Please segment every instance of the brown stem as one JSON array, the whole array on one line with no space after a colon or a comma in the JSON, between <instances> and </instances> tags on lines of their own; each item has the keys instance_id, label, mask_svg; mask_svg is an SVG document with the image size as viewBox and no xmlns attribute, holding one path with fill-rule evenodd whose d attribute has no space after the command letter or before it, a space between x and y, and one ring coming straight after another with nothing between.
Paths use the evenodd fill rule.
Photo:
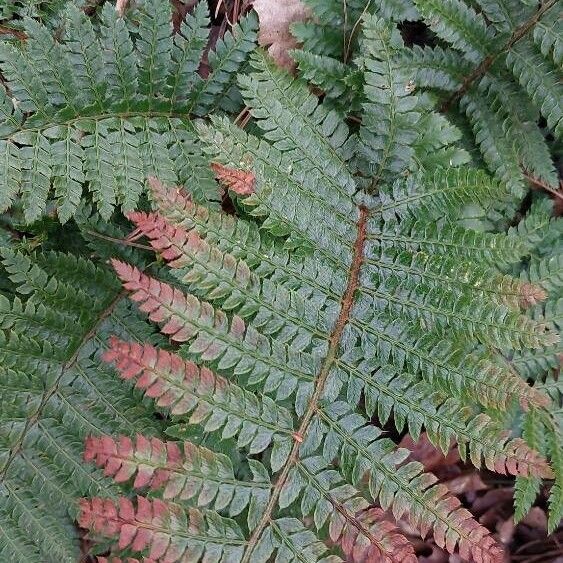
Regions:
<instances>
[{"instance_id":1,"label":"brown stem","mask_svg":"<svg viewBox=\"0 0 563 563\"><path fill-rule=\"evenodd\" d=\"M516 29L514 31L507 42L497 53L487 56L464 80L460 88L449 96L441 106L440 111L445 112L457 101L465 94L473 82L485 74L492 65L498 56L510 50L514 44L527 35L533 28L546 11L556 4L559 0L548 0L540 6L533 16Z\"/></svg>"},{"instance_id":2,"label":"brown stem","mask_svg":"<svg viewBox=\"0 0 563 563\"><path fill-rule=\"evenodd\" d=\"M144 244L134 242L130 240L122 239L113 237L89 230L84 231L90 235L107 241L122 245L129 246L149 251L153 251L152 247Z\"/></svg>"},{"instance_id":3,"label":"brown stem","mask_svg":"<svg viewBox=\"0 0 563 563\"><path fill-rule=\"evenodd\" d=\"M538 189L545 191L549 193L555 197L563 201L563 182L560 182L560 190L551 187L541 180L533 176L527 172L523 170L523 174L532 186Z\"/></svg>"},{"instance_id":4,"label":"brown stem","mask_svg":"<svg viewBox=\"0 0 563 563\"><path fill-rule=\"evenodd\" d=\"M300 423L299 428L294 435L295 439L290 453L273 488L271 496L263 515L249 539L248 546L241 563L251 563L253 551L257 544L262 533L268 524L277 505L279 497L291 470L299 458L299 449L306 435L313 417L317 411L319 401L325 388L326 381L336 358L343 331L349 320L355 293L358 286L360 270L364 257L364 248L367 231L368 210L364 207L360 207L360 215L357 227L357 233L352 260L348 274L348 282L340 304L340 311L330 337L327 353L322 363L315 385L315 389Z\"/></svg>"}]
</instances>

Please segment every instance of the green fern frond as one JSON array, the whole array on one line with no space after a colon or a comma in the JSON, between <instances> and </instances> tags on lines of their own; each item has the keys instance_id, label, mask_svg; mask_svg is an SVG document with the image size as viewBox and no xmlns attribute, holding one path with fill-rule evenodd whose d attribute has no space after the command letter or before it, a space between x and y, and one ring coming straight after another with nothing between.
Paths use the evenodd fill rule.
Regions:
<instances>
[{"instance_id":1,"label":"green fern frond","mask_svg":"<svg viewBox=\"0 0 563 563\"><path fill-rule=\"evenodd\" d=\"M362 77L360 72L352 70L345 64L335 58L324 55L316 55L303 49L290 51L292 58L296 61L299 70L304 79L321 89L326 97L334 107L344 115L352 111L360 111L360 95L362 84Z\"/></svg>"},{"instance_id":2,"label":"green fern frond","mask_svg":"<svg viewBox=\"0 0 563 563\"><path fill-rule=\"evenodd\" d=\"M444 41L463 53L471 62L479 63L494 46L493 35L488 29L484 18L461 0L448 0L439 2L434 0L414 0L417 8L431 29Z\"/></svg>"},{"instance_id":3,"label":"green fern frond","mask_svg":"<svg viewBox=\"0 0 563 563\"><path fill-rule=\"evenodd\" d=\"M493 23L494 27L501 32L509 32L521 25L533 14L534 8L533 4L528 2L521 2L517 0L477 0L477 3L488 20Z\"/></svg>"},{"instance_id":4,"label":"green fern frond","mask_svg":"<svg viewBox=\"0 0 563 563\"><path fill-rule=\"evenodd\" d=\"M537 205L522 226L507 233L475 231L464 225L468 216L499 217L511 204L511 187L470 168L453 168L468 158L455 144L462 133L434 110L436 96L414 93L416 72L404 62L406 48L396 26L396 6L416 12L408 2L392 2L363 17L365 56L352 64L363 97L357 125L329 100L320 102L303 79L293 80L258 51L245 62L254 32L254 15L239 23L210 56L210 78L191 76L205 42L206 12L198 7L179 36L171 36L168 15L155 1L144 7L135 33L106 8L102 20L102 39L115 47L103 64L108 89L90 73L96 66L90 45L97 35L79 13L72 16L84 35L55 42L39 24L29 23L45 58L54 50L81 68L74 79L88 83L88 107L70 97L63 63L46 80L32 72L37 64L26 48L5 48L22 62L9 79L19 88L34 132L11 131L18 153L33 149L41 158L21 163L29 198L40 211L56 177L60 198L86 187L95 205L80 205L80 194L66 210L102 260L112 255L108 243L117 238L112 264L124 290L111 273L88 260L55 253L32 255L2 248L3 266L18 297L0 296L0 381L3 430L0 434L0 517L0 549L16 560L76 560L78 541L67 529L75 512L70 498L81 497L78 522L116 563L123 557L149 558L157 562L212 560L224 563L309 560L328 563L372 557L411 563L414 551L381 511L403 518L423 536L432 533L437 545L474 562L500 563L505 556L486 528L479 524L450 492L371 421L374 416L418 437L424 427L431 441L446 452L455 441L464 460L518 478L520 514L541 479L556 478L551 499L550 528L560 512L560 460L556 451L557 384L541 376L532 387L514 370L518 355L553 350L558 341L546 291L560 282L545 249L554 241L546 208ZM466 62L478 63L478 38L499 38L470 8L454 13L442 32L458 49L475 51ZM228 194L237 213L227 214L172 186L187 175ZM104 225L93 208L135 207L149 173L153 209L127 213L135 231L124 220ZM251 124L245 131L223 115L190 126L187 111L204 114L211 108L233 109L232 101L248 107ZM526 429L512 438L498 421L505 410L522 413ZM485 80L462 95L496 99L499 81ZM539 114L530 102L506 126L513 132ZM341 32L330 1L318 20ZM163 335L156 333L124 300L126 293ZM528 418L538 416L546 438L534 436ZM80 463L81 442L86 441L86 458L105 472ZM73 159L53 160L54 147L71 152ZM108 90L122 96L108 110ZM536 264L528 276L520 272L523 263ZM113 363L124 382L99 360ZM350 9L363 12L366 2L354 2ZM467 27L474 41L455 34ZM17 116L7 99L4 115ZM26 517L24 538L16 524ZM441 6L447 12L461 3Z\"/></svg>"},{"instance_id":5,"label":"green fern frond","mask_svg":"<svg viewBox=\"0 0 563 563\"><path fill-rule=\"evenodd\" d=\"M548 412L532 410L525 415L522 425L523 435L528 443L532 444L537 449L546 453L550 458L554 473L554 480L551 488L548 502L549 506L548 533L554 532L563 517L563 465L561 461L561 453L563 401L563 389L560 381L549 376L543 381L539 380L536 384L538 388L543 389L552 398L552 404ZM516 519L521 520L532 507L540 488L540 481L534 477L518 477L516 481L515 493Z\"/></svg>"},{"instance_id":6,"label":"green fern frond","mask_svg":"<svg viewBox=\"0 0 563 563\"><path fill-rule=\"evenodd\" d=\"M401 51L403 43L398 30L383 20L375 17L368 17L364 21L365 77L365 95L370 101L364 105L364 116L359 134L366 157L375 168L374 183L381 177L386 180L404 171L412 156L412 145L417 135L415 125L421 115L416 111L417 97L410 94L415 85L410 83L408 73L402 70L400 56L396 53Z\"/></svg>"},{"instance_id":7,"label":"green fern frond","mask_svg":"<svg viewBox=\"0 0 563 563\"><path fill-rule=\"evenodd\" d=\"M431 0L415 0L416 10L411 14L388 13L369 3L364 4L366 21L371 21L380 16L380 26L395 34L394 56L401 59L391 74L398 79L395 88L385 85L378 100L379 105L392 94L413 105L394 113L394 119L400 119L403 112L410 113L419 130L426 131L413 115L427 112L413 103L416 96L406 96L404 88L422 98L420 88L438 95L438 107L457 122L461 113L467 114L476 140L488 168L511 189L515 197L521 197L528 185L530 175L556 190L558 186L553 150L538 122L540 113L547 121L548 128L556 137L560 136L561 122L560 85L557 81L561 51L557 36L559 20L556 0L550 0L538 6L515 1L484 0L474 3L458 0L439 2ZM352 75L370 65L369 49L359 49L355 41L346 41L347 22L333 14L329 29L323 18L296 27L296 37L305 43L305 51L330 57L331 69L338 65L339 76ZM411 16L422 19L440 40L439 45L403 47L398 33L397 21L411 20ZM303 74L321 85L329 79L331 72L310 65L315 63L314 55L297 54ZM356 100L360 91L357 86L336 80L341 97ZM495 221L513 214L514 206L507 202L504 212L488 219ZM360 114L353 103L342 106L342 110L358 118ZM407 143L402 141L406 161L411 157L405 151L412 142L403 123ZM338 50L332 53L326 44L347 46L345 56ZM384 125L381 130L388 136L394 130ZM377 58L387 51L379 44ZM381 106L379 114L384 115L389 106ZM372 140L379 151L377 134Z\"/></svg>"},{"instance_id":8,"label":"green fern frond","mask_svg":"<svg viewBox=\"0 0 563 563\"><path fill-rule=\"evenodd\" d=\"M506 64L517 78L522 87L526 90L532 100L540 109L547 121L548 126L552 129L557 136L561 136L563 132L563 109L561 100L563 96L563 90L557 78L558 70L550 61L543 58L536 45L531 41L521 40L507 54Z\"/></svg>"},{"instance_id":9,"label":"green fern frond","mask_svg":"<svg viewBox=\"0 0 563 563\"><path fill-rule=\"evenodd\" d=\"M209 20L205 3L201 2L180 26L181 34L172 35L170 5L162 0L147 0L138 12L139 26L135 34L108 3L103 6L98 33L86 15L71 4L64 13L64 34L56 39L47 27L30 18L24 20L28 38L23 45L0 42L0 67L6 79L6 90L19 108L14 110L7 94L3 104L3 164L6 170L1 210L5 210L21 195L26 221L32 222L41 216L52 198L62 223L74 215L83 198L90 197L106 220L117 206L129 210L135 207L144 188L146 175L155 174L169 182L194 184L197 155L192 128L189 122L190 112L201 114L216 106L226 107L223 98L230 95L229 109L236 109L238 102L233 93L233 77L243 68L247 54L254 47L256 20L252 13L221 41L209 56L212 72L206 80L196 73L208 35ZM195 195L203 201L219 201L219 195L205 179L194 185Z\"/></svg>"},{"instance_id":10,"label":"green fern frond","mask_svg":"<svg viewBox=\"0 0 563 563\"><path fill-rule=\"evenodd\" d=\"M552 9L547 12L534 28L533 37L534 42L540 47L541 53L545 56L551 56L556 67L560 66L563 59L563 25L556 5Z\"/></svg>"}]
</instances>

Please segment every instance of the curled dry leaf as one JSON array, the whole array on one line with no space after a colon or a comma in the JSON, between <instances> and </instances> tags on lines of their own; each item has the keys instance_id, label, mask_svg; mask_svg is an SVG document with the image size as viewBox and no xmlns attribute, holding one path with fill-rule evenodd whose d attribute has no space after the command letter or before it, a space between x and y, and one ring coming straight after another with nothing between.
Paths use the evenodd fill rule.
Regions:
<instances>
[{"instance_id":1,"label":"curled dry leaf","mask_svg":"<svg viewBox=\"0 0 563 563\"><path fill-rule=\"evenodd\" d=\"M292 70L295 65L288 53L289 50L297 46L297 42L290 32L290 27L293 23L307 19L310 15L310 11L301 0L254 0L253 6L258 15L260 23L258 39L260 45L268 48L269 53L279 66Z\"/></svg>"},{"instance_id":2,"label":"curled dry leaf","mask_svg":"<svg viewBox=\"0 0 563 563\"><path fill-rule=\"evenodd\" d=\"M117 0L115 8L116 11L119 15L121 17L123 16L126 9L127 8L128 0Z\"/></svg>"}]
</instances>

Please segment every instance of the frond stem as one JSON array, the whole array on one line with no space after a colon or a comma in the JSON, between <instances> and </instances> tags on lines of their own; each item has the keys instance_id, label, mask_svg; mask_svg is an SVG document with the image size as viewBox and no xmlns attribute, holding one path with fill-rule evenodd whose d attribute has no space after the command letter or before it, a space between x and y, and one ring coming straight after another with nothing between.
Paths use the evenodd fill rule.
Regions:
<instances>
[{"instance_id":1,"label":"frond stem","mask_svg":"<svg viewBox=\"0 0 563 563\"><path fill-rule=\"evenodd\" d=\"M487 72L498 56L510 50L512 46L528 34L534 27L546 11L557 4L558 0L548 0L540 6L538 10L525 22L514 30L509 39L500 50L484 58L478 66L468 75L467 75L459 89L454 92L445 100L440 109L441 112L447 112L449 108L465 94L473 83Z\"/></svg>"},{"instance_id":2,"label":"frond stem","mask_svg":"<svg viewBox=\"0 0 563 563\"><path fill-rule=\"evenodd\" d=\"M348 322L353 303L355 293L359 284L359 276L364 257L364 247L366 239L368 212L366 207L361 206L359 218L357 225L357 236L355 241L352 261L349 269L347 286L341 300L339 315L330 336L328 350L317 377L314 391L307 408L302 418L290 453L273 488L269 502L260 520L249 539L248 546L240 563L250 563L253 551L257 544L262 533L271 519L282 490L287 480L290 470L298 460L300 445L317 410L318 405L331 369L337 358L337 352L344 328Z\"/></svg>"}]
</instances>

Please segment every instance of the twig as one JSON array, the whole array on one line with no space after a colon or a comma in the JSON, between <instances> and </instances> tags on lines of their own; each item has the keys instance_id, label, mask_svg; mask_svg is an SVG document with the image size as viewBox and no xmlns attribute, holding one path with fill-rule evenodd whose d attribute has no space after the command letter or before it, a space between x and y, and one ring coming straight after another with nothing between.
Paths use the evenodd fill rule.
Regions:
<instances>
[{"instance_id":1,"label":"twig","mask_svg":"<svg viewBox=\"0 0 563 563\"><path fill-rule=\"evenodd\" d=\"M244 129L248 123L251 117L250 108L247 106L245 106L236 117L233 122L238 125L239 128Z\"/></svg>"},{"instance_id":2,"label":"twig","mask_svg":"<svg viewBox=\"0 0 563 563\"><path fill-rule=\"evenodd\" d=\"M1 25L0 26L0 35L12 35L16 38L23 41L27 39L27 35L23 32L19 30L8 27Z\"/></svg>"},{"instance_id":3,"label":"twig","mask_svg":"<svg viewBox=\"0 0 563 563\"><path fill-rule=\"evenodd\" d=\"M238 22L239 19L241 14L240 4L240 0L234 0L234 4L232 12L232 20L233 24L237 22Z\"/></svg>"},{"instance_id":4,"label":"twig","mask_svg":"<svg viewBox=\"0 0 563 563\"><path fill-rule=\"evenodd\" d=\"M362 19L366 13L371 3L371 0L369 0L352 28L344 54L343 55L343 63L347 63L350 54L351 46L354 36L360 24Z\"/></svg>"},{"instance_id":5,"label":"twig","mask_svg":"<svg viewBox=\"0 0 563 563\"><path fill-rule=\"evenodd\" d=\"M102 234L91 230L86 230L85 232L90 235L104 240L118 244L129 246L141 249L151 251L151 253L154 249L150 246L135 242L124 239L121 239Z\"/></svg>"}]
</instances>

